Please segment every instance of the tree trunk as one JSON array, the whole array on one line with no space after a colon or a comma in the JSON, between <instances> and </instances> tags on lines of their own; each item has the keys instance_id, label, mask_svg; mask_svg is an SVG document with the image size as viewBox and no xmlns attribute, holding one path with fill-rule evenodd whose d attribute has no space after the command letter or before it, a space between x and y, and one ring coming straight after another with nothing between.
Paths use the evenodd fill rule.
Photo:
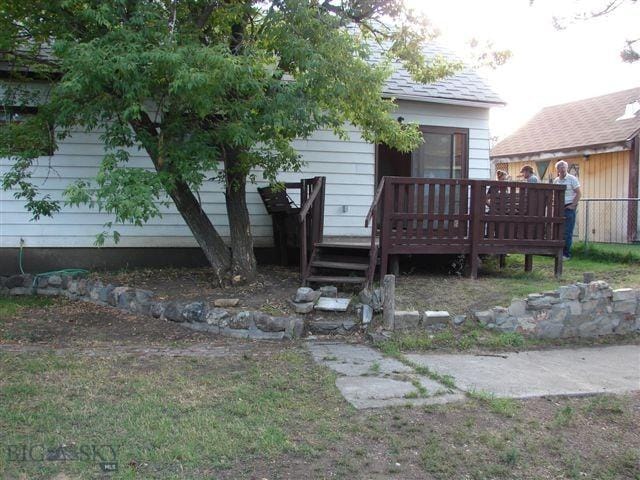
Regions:
<instances>
[{"instance_id":1,"label":"tree trunk","mask_svg":"<svg viewBox=\"0 0 640 480\"><path fill-rule=\"evenodd\" d=\"M168 192L175 204L177 209L180 213L188 226L212 267L220 283L224 283L231 265L231 257L229 249L224 242L210 221L207 215L202 209L194 194L186 183L179 181L175 183L175 188Z\"/></svg>"},{"instance_id":2,"label":"tree trunk","mask_svg":"<svg viewBox=\"0 0 640 480\"><path fill-rule=\"evenodd\" d=\"M226 178L227 182L225 195L228 219L229 219L231 244L231 268L233 275L240 275L245 282L255 279L257 273L255 256L253 246L253 240L250 228L250 221L246 201L246 174L237 172L235 166L235 156L228 156L225 161Z\"/></svg>"},{"instance_id":3,"label":"tree trunk","mask_svg":"<svg viewBox=\"0 0 640 480\"><path fill-rule=\"evenodd\" d=\"M171 196L178 211L191 231L210 264L220 284L226 283L231 265L231 255L230 251L203 210L188 184L183 181L176 179L172 189L167 188L167 193ZM163 141L154 123L146 113L141 113L139 120L130 120L130 125L136 133L138 141L142 143L151 159L157 172L170 171L170 167L165 163L165 159L159 154L160 146Z\"/></svg>"}]
</instances>

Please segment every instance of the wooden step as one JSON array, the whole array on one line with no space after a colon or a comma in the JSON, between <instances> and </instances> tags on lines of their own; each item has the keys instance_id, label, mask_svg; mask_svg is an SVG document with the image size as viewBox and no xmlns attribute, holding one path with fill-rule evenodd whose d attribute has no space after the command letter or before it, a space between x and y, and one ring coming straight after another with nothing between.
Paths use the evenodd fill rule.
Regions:
<instances>
[{"instance_id":1,"label":"wooden step","mask_svg":"<svg viewBox=\"0 0 640 480\"><path fill-rule=\"evenodd\" d=\"M307 282L326 283L344 283L357 284L364 283L367 279L364 277L342 276L321 276L311 275L306 280Z\"/></svg>"},{"instance_id":2,"label":"wooden step","mask_svg":"<svg viewBox=\"0 0 640 480\"><path fill-rule=\"evenodd\" d=\"M370 244L341 243L337 242L329 242L327 243L324 242L320 243L316 243L314 247L322 248L326 248L351 249L366 250L370 250Z\"/></svg>"},{"instance_id":3,"label":"wooden step","mask_svg":"<svg viewBox=\"0 0 640 480\"><path fill-rule=\"evenodd\" d=\"M342 253L336 250L326 250L322 251L316 250L316 254L314 260L330 262L345 263L355 263L368 265L370 256L368 251L354 251Z\"/></svg>"},{"instance_id":4,"label":"wooden step","mask_svg":"<svg viewBox=\"0 0 640 480\"><path fill-rule=\"evenodd\" d=\"M353 270L359 270L366 271L368 268L368 263L346 262L337 261L315 260L311 262L311 267L326 268L332 269Z\"/></svg>"}]
</instances>

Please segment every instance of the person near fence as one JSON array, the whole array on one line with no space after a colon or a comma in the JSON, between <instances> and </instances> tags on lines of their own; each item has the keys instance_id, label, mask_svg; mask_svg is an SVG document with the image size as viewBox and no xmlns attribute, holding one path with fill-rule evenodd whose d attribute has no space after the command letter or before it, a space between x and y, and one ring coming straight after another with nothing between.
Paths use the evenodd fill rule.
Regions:
<instances>
[{"instance_id":1,"label":"person near fence","mask_svg":"<svg viewBox=\"0 0 640 480\"><path fill-rule=\"evenodd\" d=\"M534 173L533 167L530 166L530 165L526 165L521 168L520 172L522 176L527 183L539 183L539 179Z\"/></svg>"},{"instance_id":2,"label":"person near fence","mask_svg":"<svg viewBox=\"0 0 640 480\"><path fill-rule=\"evenodd\" d=\"M496 177L498 181L508 181L511 179L508 173L508 172L501 170L497 170L496 173Z\"/></svg>"},{"instance_id":3,"label":"person near fence","mask_svg":"<svg viewBox=\"0 0 640 480\"><path fill-rule=\"evenodd\" d=\"M564 238L565 242L563 253L564 258L568 259L571 255L571 251L573 232L575 226L576 216L576 209L581 196L580 183L577 177L568 173L568 163L562 160L556 163L556 169L558 174L553 183L566 186L564 204L565 226Z\"/></svg>"},{"instance_id":4,"label":"person near fence","mask_svg":"<svg viewBox=\"0 0 640 480\"><path fill-rule=\"evenodd\" d=\"M488 208L493 201L495 203L498 199L501 193L499 188L495 186L490 186L486 193L485 202ZM496 175L497 181L509 181L510 177L506 171L501 170L497 170Z\"/></svg>"}]
</instances>

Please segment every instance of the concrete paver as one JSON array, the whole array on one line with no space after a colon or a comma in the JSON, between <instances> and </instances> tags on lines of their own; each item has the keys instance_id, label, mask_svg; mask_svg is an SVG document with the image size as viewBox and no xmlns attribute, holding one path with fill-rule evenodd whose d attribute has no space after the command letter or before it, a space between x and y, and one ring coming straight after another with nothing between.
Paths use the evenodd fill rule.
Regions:
<instances>
[{"instance_id":1,"label":"concrete paver","mask_svg":"<svg viewBox=\"0 0 640 480\"><path fill-rule=\"evenodd\" d=\"M357 345L339 342L318 342L309 344L309 348L314 360L319 363L323 363L333 370L343 375L355 375L405 373L409 373L414 370L394 358L384 357L380 352L364 345Z\"/></svg>"},{"instance_id":2,"label":"concrete paver","mask_svg":"<svg viewBox=\"0 0 640 480\"><path fill-rule=\"evenodd\" d=\"M423 397L412 397L418 391L411 383L387 378L375 377L355 377L341 376L336 381L336 385L344 397L354 406L359 409L395 406L411 404L415 406L419 405L447 403L466 399L463 393L448 393Z\"/></svg>"},{"instance_id":3,"label":"concrete paver","mask_svg":"<svg viewBox=\"0 0 640 480\"><path fill-rule=\"evenodd\" d=\"M413 370L396 359L384 357L379 351L364 345L350 344L339 342L318 342L309 344L309 348L315 361L323 364L340 374L351 376L357 376L369 374L380 374L411 373Z\"/></svg>"},{"instance_id":4,"label":"concrete paver","mask_svg":"<svg viewBox=\"0 0 640 480\"><path fill-rule=\"evenodd\" d=\"M338 342L309 342L308 347L315 361L332 369L340 375L335 382L345 399L357 408L374 408L406 404L419 405L465 399L462 394L450 392L447 387L424 376L416 374L412 368L395 359L385 357L378 351L368 346ZM421 385L420 391L415 384Z\"/></svg>"}]
</instances>

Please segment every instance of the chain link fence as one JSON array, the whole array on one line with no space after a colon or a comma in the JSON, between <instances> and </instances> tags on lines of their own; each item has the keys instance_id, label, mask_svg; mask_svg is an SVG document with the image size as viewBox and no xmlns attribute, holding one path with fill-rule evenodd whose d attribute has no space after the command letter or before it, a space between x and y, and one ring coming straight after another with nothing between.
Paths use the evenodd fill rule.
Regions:
<instances>
[{"instance_id":1,"label":"chain link fence","mask_svg":"<svg viewBox=\"0 0 640 480\"><path fill-rule=\"evenodd\" d=\"M638 216L640 209L640 198L624 198L620 199L604 198L596 199L580 199L576 219L576 225L574 231L574 241L582 241L586 243L616 243L625 244L640 242L640 222Z\"/></svg>"}]
</instances>

